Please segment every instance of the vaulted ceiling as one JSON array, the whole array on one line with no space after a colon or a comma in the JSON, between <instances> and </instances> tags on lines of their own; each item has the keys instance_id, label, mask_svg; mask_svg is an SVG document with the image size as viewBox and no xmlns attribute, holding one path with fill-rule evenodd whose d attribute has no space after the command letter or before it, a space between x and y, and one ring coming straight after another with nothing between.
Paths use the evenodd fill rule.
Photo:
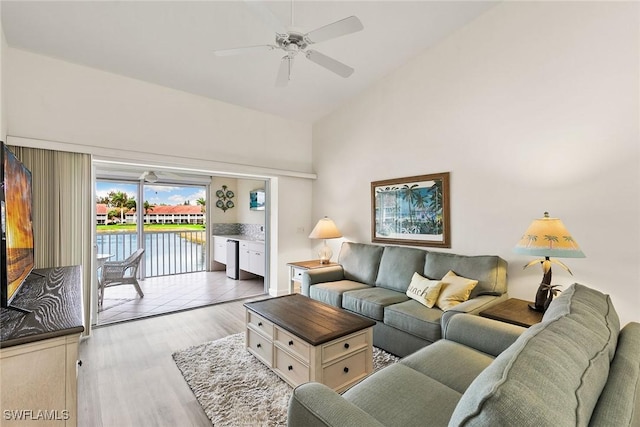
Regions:
<instances>
[{"instance_id":1,"label":"vaulted ceiling","mask_svg":"<svg viewBox=\"0 0 640 427\"><path fill-rule=\"evenodd\" d=\"M289 28L293 9L294 27L304 33L352 15L358 16L365 30L313 45L314 49L354 68L354 74L345 79L300 56L296 57L291 80L286 88L274 86L283 50L266 50L238 56L220 57L214 55L213 50L253 45L274 44L275 34L245 1L130 1L2 1L2 23L8 45L52 57L300 121L313 122L461 27L497 3L474 1L301 1L291 2L263 1L272 14Z\"/></svg>"}]
</instances>

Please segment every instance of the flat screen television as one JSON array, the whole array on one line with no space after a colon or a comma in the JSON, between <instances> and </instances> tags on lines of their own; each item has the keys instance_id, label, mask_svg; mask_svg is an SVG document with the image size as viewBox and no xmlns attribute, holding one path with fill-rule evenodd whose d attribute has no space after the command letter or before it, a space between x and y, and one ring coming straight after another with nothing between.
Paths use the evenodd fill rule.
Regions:
<instances>
[{"instance_id":1,"label":"flat screen television","mask_svg":"<svg viewBox=\"0 0 640 427\"><path fill-rule=\"evenodd\" d=\"M15 156L1 140L1 189L0 193L1 243L0 253L2 257L0 264L1 273L0 278L1 284L0 289L1 293L0 302L1 307L9 307L21 286L34 267L34 246L32 204L32 174Z\"/></svg>"}]
</instances>

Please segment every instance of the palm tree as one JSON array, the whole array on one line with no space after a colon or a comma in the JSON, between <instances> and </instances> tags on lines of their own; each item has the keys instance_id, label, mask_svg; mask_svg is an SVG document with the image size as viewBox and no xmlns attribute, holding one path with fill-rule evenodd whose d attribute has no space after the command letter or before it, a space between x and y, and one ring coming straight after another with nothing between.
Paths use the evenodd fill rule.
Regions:
<instances>
[{"instance_id":1,"label":"palm tree","mask_svg":"<svg viewBox=\"0 0 640 427\"><path fill-rule=\"evenodd\" d=\"M155 205L151 204L147 201L144 201L143 207L144 211L145 218L147 214L148 216L149 211L155 207Z\"/></svg>"},{"instance_id":2,"label":"palm tree","mask_svg":"<svg viewBox=\"0 0 640 427\"><path fill-rule=\"evenodd\" d=\"M112 206L118 207L120 209L121 223L125 222L124 221L124 208L128 202L129 198L127 194L120 191L115 192L109 192L109 196Z\"/></svg>"},{"instance_id":3,"label":"palm tree","mask_svg":"<svg viewBox=\"0 0 640 427\"><path fill-rule=\"evenodd\" d=\"M197 205L201 206L201 212L206 212L206 201L205 199L201 197L202 198L197 199L196 204L197 202Z\"/></svg>"},{"instance_id":4,"label":"palm tree","mask_svg":"<svg viewBox=\"0 0 640 427\"><path fill-rule=\"evenodd\" d=\"M411 225L415 224L414 223L414 215L413 206L417 199L417 192L416 187L418 187L418 184L414 184L410 186L405 184L401 189L400 192L402 199L407 202L409 210L409 217Z\"/></svg>"},{"instance_id":5,"label":"palm tree","mask_svg":"<svg viewBox=\"0 0 640 427\"><path fill-rule=\"evenodd\" d=\"M553 249L553 242L558 242L558 236L552 235L544 235L544 240L548 241L549 243L549 249Z\"/></svg>"}]
</instances>

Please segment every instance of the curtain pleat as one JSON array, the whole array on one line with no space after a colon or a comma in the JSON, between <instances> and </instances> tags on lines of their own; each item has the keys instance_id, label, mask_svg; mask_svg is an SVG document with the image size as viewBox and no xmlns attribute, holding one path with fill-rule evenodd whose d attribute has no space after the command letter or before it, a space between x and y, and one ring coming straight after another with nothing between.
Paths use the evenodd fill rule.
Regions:
<instances>
[{"instance_id":1,"label":"curtain pleat","mask_svg":"<svg viewBox=\"0 0 640 427\"><path fill-rule=\"evenodd\" d=\"M90 335L91 318L90 306L92 275L91 259L93 252L91 239L92 221L91 156L87 154L64 152L24 147L10 146L11 150L25 165L32 173L33 217L35 256L35 268L47 268L71 265L81 265L83 269L83 290L85 335Z\"/></svg>"}]
</instances>

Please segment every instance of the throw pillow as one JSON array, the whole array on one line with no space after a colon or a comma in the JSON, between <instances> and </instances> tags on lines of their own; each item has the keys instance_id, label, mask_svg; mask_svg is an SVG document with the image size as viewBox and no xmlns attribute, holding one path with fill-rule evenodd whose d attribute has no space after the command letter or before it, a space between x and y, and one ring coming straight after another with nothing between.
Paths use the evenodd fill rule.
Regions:
<instances>
[{"instance_id":1,"label":"throw pillow","mask_svg":"<svg viewBox=\"0 0 640 427\"><path fill-rule=\"evenodd\" d=\"M443 282L435 280L430 280L417 273L414 273L410 284L406 292L406 295L429 308L432 308L436 302Z\"/></svg>"},{"instance_id":2,"label":"throw pillow","mask_svg":"<svg viewBox=\"0 0 640 427\"><path fill-rule=\"evenodd\" d=\"M467 301L472 291L478 283L478 280L469 279L461 276L457 276L453 271L450 271L441 279L442 285L436 304L441 310L446 311L463 302Z\"/></svg>"}]
</instances>

